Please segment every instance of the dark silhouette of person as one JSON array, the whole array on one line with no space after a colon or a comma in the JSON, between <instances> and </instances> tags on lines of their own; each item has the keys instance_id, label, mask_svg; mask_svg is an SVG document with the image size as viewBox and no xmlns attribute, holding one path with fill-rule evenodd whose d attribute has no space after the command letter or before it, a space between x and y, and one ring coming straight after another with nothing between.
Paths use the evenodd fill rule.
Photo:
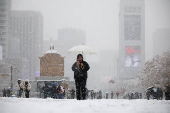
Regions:
<instances>
[{"instance_id":1,"label":"dark silhouette of person","mask_svg":"<svg viewBox=\"0 0 170 113\"><path fill-rule=\"evenodd\" d=\"M90 68L88 63L83 60L83 56L80 54L78 54L77 57L77 62L74 63L72 67L72 69L74 72L74 76L76 87L76 92L77 100L83 100L81 99L85 100L86 98L86 88L85 88L88 75L87 72Z\"/></svg>"}]
</instances>

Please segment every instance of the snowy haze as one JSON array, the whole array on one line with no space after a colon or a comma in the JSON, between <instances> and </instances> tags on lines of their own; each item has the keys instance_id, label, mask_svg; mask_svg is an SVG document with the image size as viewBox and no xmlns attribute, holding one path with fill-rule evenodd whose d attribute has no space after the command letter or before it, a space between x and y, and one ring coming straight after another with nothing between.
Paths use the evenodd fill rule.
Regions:
<instances>
[{"instance_id":1,"label":"snowy haze","mask_svg":"<svg viewBox=\"0 0 170 113\"><path fill-rule=\"evenodd\" d=\"M43 39L48 40L50 36L54 40L58 40L58 29L69 28L74 28L81 29L86 31L86 44L94 49L99 55L93 56L87 56L86 59L87 62L95 67L97 65L93 62L101 62L103 59L100 58L106 58L104 63L110 61L108 54L102 56L101 50L110 50L119 51L119 12L120 0L12 0L12 10L32 10L41 12L43 16L44 20L44 28ZM158 29L170 28L170 0L145 0L145 60L147 61L153 58L153 33ZM97 75L94 70L90 70L90 73L94 73ZM114 53L113 51L110 53ZM104 68L103 71L104 74Z\"/></svg>"},{"instance_id":2,"label":"snowy haze","mask_svg":"<svg viewBox=\"0 0 170 113\"><path fill-rule=\"evenodd\" d=\"M55 40L57 40L57 30L63 28L78 28L82 29L86 31L86 36L87 42L86 44L94 48L98 53L100 49L110 49L118 50L119 44L119 5L120 0L47 0L12 0L12 10L30 10L39 11L43 14L44 20L44 39L48 39L47 34ZM146 0L145 3L145 37L146 45L145 43L146 56L145 61L150 60L153 56L153 50L152 46L153 44L152 40L153 36L153 32L157 29L162 28L170 28L170 0ZM88 60L92 60L97 61L99 60L98 56L96 57L88 57Z\"/></svg>"}]
</instances>

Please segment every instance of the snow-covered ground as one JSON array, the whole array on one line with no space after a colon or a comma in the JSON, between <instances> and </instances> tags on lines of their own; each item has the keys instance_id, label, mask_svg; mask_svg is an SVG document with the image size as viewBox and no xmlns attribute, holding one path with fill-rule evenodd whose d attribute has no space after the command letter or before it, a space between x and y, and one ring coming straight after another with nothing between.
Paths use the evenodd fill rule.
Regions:
<instances>
[{"instance_id":1,"label":"snow-covered ground","mask_svg":"<svg viewBox=\"0 0 170 113\"><path fill-rule=\"evenodd\" d=\"M30 99L22 98L5 98L1 97L0 100L0 113L170 113L170 101L162 100L147 100L143 99L137 100L130 100L116 99L110 100L112 99L105 100L107 99L97 100L84 100L79 101L75 100L70 100L62 99L64 100L44 99L28 98Z\"/></svg>"}]
</instances>

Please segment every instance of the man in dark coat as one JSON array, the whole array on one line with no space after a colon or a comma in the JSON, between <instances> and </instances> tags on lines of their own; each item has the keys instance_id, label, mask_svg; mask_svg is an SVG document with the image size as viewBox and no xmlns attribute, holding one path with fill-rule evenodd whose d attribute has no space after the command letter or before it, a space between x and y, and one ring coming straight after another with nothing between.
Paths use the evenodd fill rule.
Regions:
<instances>
[{"instance_id":1,"label":"man in dark coat","mask_svg":"<svg viewBox=\"0 0 170 113\"><path fill-rule=\"evenodd\" d=\"M3 94L3 97L6 97L6 89L4 88L3 92L2 90Z\"/></svg>"},{"instance_id":2,"label":"man in dark coat","mask_svg":"<svg viewBox=\"0 0 170 113\"><path fill-rule=\"evenodd\" d=\"M45 83L45 84L44 88L43 86L44 98L47 98L48 92L49 90L48 83Z\"/></svg>"},{"instance_id":3,"label":"man in dark coat","mask_svg":"<svg viewBox=\"0 0 170 113\"><path fill-rule=\"evenodd\" d=\"M87 74L87 72L90 68L87 62L83 61L83 56L80 54L78 54L77 57L77 62L74 63L72 67L72 69L74 72L74 76L76 87L76 92L77 100L81 100L81 99L85 100L86 98L86 89L85 89L87 77L88 77Z\"/></svg>"},{"instance_id":4,"label":"man in dark coat","mask_svg":"<svg viewBox=\"0 0 170 113\"><path fill-rule=\"evenodd\" d=\"M10 97L10 88L8 88L7 91L7 97Z\"/></svg>"},{"instance_id":5,"label":"man in dark coat","mask_svg":"<svg viewBox=\"0 0 170 113\"><path fill-rule=\"evenodd\" d=\"M74 99L75 97L75 90L73 88L71 91L71 99Z\"/></svg>"},{"instance_id":6,"label":"man in dark coat","mask_svg":"<svg viewBox=\"0 0 170 113\"><path fill-rule=\"evenodd\" d=\"M165 100L170 100L170 86L167 82L165 88L166 88L165 91Z\"/></svg>"},{"instance_id":7,"label":"man in dark coat","mask_svg":"<svg viewBox=\"0 0 170 113\"><path fill-rule=\"evenodd\" d=\"M102 91L99 91L99 99L102 99Z\"/></svg>"},{"instance_id":8,"label":"man in dark coat","mask_svg":"<svg viewBox=\"0 0 170 113\"><path fill-rule=\"evenodd\" d=\"M113 99L113 91L111 94L111 99Z\"/></svg>"}]
</instances>

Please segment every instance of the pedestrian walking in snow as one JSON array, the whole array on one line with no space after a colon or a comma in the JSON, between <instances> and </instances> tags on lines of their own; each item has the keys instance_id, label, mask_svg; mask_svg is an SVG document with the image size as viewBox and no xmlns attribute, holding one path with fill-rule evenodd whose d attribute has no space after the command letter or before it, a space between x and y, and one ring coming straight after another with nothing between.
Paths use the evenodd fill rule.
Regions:
<instances>
[{"instance_id":1,"label":"pedestrian walking in snow","mask_svg":"<svg viewBox=\"0 0 170 113\"><path fill-rule=\"evenodd\" d=\"M106 99L108 99L109 94L110 93L106 92Z\"/></svg>"},{"instance_id":2,"label":"pedestrian walking in snow","mask_svg":"<svg viewBox=\"0 0 170 113\"><path fill-rule=\"evenodd\" d=\"M94 95L93 90L91 92L91 99L93 99Z\"/></svg>"},{"instance_id":3,"label":"pedestrian walking in snow","mask_svg":"<svg viewBox=\"0 0 170 113\"><path fill-rule=\"evenodd\" d=\"M69 89L66 91L66 93L67 99L71 99L71 93Z\"/></svg>"},{"instance_id":4,"label":"pedestrian walking in snow","mask_svg":"<svg viewBox=\"0 0 170 113\"><path fill-rule=\"evenodd\" d=\"M94 90L94 99L96 99L96 92Z\"/></svg>"},{"instance_id":5,"label":"pedestrian walking in snow","mask_svg":"<svg viewBox=\"0 0 170 113\"><path fill-rule=\"evenodd\" d=\"M74 72L74 76L76 87L76 92L77 100L81 100L81 99L85 100L86 98L86 90L85 85L86 87L86 81L88 76L87 72L90 68L88 64L88 63L83 60L83 56L80 54L78 54L77 57L77 62L74 63L72 67L72 69Z\"/></svg>"},{"instance_id":6,"label":"pedestrian walking in snow","mask_svg":"<svg viewBox=\"0 0 170 113\"><path fill-rule=\"evenodd\" d=\"M75 90L73 88L71 91L71 99L74 99L75 97Z\"/></svg>"},{"instance_id":7,"label":"pedestrian walking in snow","mask_svg":"<svg viewBox=\"0 0 170 113\"><path fill-rule=\"evenodd\" d=\"M97 92L96 95L96 99L99 99L99 92Z\"/></svg>"},{"instance_id":8,"label":"pedestrian walking in snow","mask_svg":"<svg viewBox=\"0 0 170 113\"><path fill-rule=\"evenodd\" d=\"M18 83L16 84L17 96L18 98L22 98L21 97L23 91L23 88L21 87L23 87L21 83L21 81L22 80L18 79Z\"/></svg>"},{"instance_id":9,"label":"pedestrian walking in snow","mask_svg":"<svg viewBox=\"0 0 170 113\"><path fill-rule=\"evenodd\" d=\"M6 95L7 93L7 97L10 97L10 86L7 90Z\"/></svg>"},{"instance_id":10,"label":"pedestrian walking in snow","mask_svg":"<svg viewBox=\"0 0 170 113\"><path fill-rule=\"evenodd\" d=\"M116 92L117 98L118 100L119 93L120 92Z\"/></svg>"},{"instance_id":11,"label":"pedestrian walking in snow","mask_svg":"<svg viewBox=\"0 0 170 113\"><path fill-rule=\"evenodd\" d=\"M99 91L99 99L102 99L102 91Z\"/></svg>"},{"instance_id":12,"label":"pedestrian walking in snow","mask_svg":"<svg viewBox=\"0 0 170 113\"><path fill-rule=\"evenodd\" d=\"M2 90L3 94L3 97L6 97L6 89L4 88L3 92Z\"/></svg>"},{"instance_id":13,"label":"pedestrian walking in snow","mask_svg":"<svg viewBox=\"0 0 170 113\"><path fill-rule=\"evenodd\" d=\"M111 92L111 99L113 99L113 92Z\"/></svg>"},{"instance_id":14,"label":"pedestrian walking in snow","mask_svg":"<svg viewBox=\"0 0 170 113\"><path fill-rule=\"evenodd\" d=\"M59 86L61 87L61 99L64 99L64 90L63 86Z\"/></svg>"},{"instance_id":15,"label":"pedestrian walking in snow","mask_svg":"<svg viewBox=\"0 0 170 113\"><path fill-rule=\"evenodd\" d=\"M31 88L31 84L29 83L28 78L23 84L23 89L25 93L25 97L28 98L29 98L29 93Z\"/></svg>"},{"instance_id":16,"label":"pedestrian walking in snow","mask_svg":"<svg viewBox=\"0 0 170 113\"><path fill-rule=\"evenodd\" d=\"M166 83L165 90L165 100L170 100L170 87L169 83Z\"/></svg>"},{"instance_id":17,"label":"pedestrian walking in snow","mask_svg":"<svg viewBox=\"0 0 170 113\"><path fill-rule=\"evenodd\" d=\"M60 85L58 86L57 87L57 99L62 99L62 90Z\"/></svg>"},{"instance_id":18,"label":"pedestrian walking in snow","mask_svg":"<svg viewBox=\"0 0 170 113\"><path fill-rule=\"evenodd\" d=\"M48 83L45 83L45 86L41 89L43 89L44 97L45 98L47 98L48 92L49 90Z\"/></svg>"}]
</instances>

